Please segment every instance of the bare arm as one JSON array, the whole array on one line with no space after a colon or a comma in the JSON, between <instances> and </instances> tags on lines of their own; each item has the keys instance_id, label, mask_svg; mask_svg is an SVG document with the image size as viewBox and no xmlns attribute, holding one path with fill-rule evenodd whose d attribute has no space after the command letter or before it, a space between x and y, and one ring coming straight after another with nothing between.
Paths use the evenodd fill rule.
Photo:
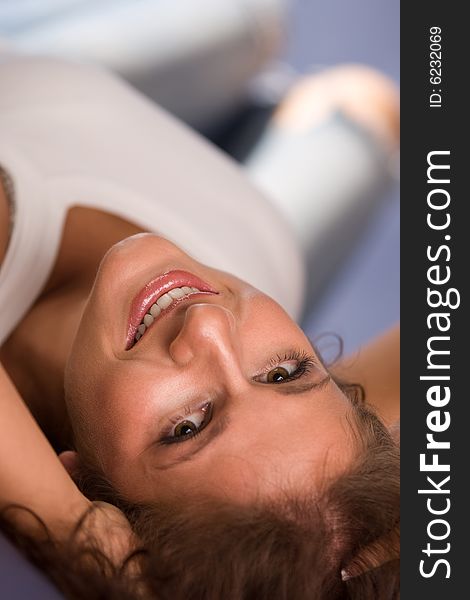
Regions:
<instances>
[{"instance_id":1,"label":"bare arm","mask_svg":"<svg viewBox=\"0 0 470 600\"><path fill-rule=\"evenodd\" d=\"M88 543L90 534L103 553L116 565L120 565L138 543L124 514L114 506L103 502L91 502L83 496L70 477L14 387L2 365L0 363L0 511L12 505L19 505L30 510L44 522L49 532L59 541L67 540L82 516L94 505L94 509L80 529L84 541ZM38 525L37 519L22 510L11 513L15 525L28 535L34 536Z\"/></svg>"},{"instance_id":2,"label":"bare arm","mask_svg":"<svg viewBox=\"0 0 470 600\"><path fill-rule=\"evenodd\" d=\"M54 534L61 535L67 532L90 505L88 501L79 491L66 471L18 393L4 368L0 362L0 510L14 504L23 506L31 510L40 517ZM9 210L6 197L0 180L0 266L4 256L8 239Z\"/></svg>"},{"instance_id":3,"label":"bare arm","mask_svg":"<svg viewBox=\"0 0 470 600\"><path fill-rule=\"evenodd\" d=\"M352 355L340 361L333 370L334 374L349 382L359 383L364 387L367 401L376 409L378 414L388 426L400 419L400 362L399 358L400 340L400 327L396 325Z\"/></svg>"},{"instance_id":4,"label":"bare arm","mask_svg":"<svg viewBox=\"0 0 470 600\"><path fill-rule=\"evenodd\" d=\"M10 505L15 504L27 507L43 520L51 532L59 537L66 535L90 504L80 492L67 473L44 435L20 397L4 369L0 363L0 510Z\"/></svg>"}]
</instances>

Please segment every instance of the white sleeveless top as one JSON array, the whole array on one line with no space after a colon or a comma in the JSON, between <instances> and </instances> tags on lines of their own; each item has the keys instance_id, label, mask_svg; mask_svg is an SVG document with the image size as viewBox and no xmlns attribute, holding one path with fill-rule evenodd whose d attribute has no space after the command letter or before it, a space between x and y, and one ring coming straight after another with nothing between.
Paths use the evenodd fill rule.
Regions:
<instances>
[{"instance_id":1,"label":"white sleeveless top","mask_svg":"<svg viewBox=\"0 0 470 600\"><path fill-rule=\"evenodd\" d=\"M4 341L36 300L47 280L56 258L68 209L75 205L90 207L115 214L146 230L161 233L204 264L230 272L252 284L276 299L295 320L300 315L304 289L304 266L300 250L292 232L273 206L250 185L237 166L203 139L114 76L98 68L47 58L15 56L0 59L0 165L9 175L13 183L15 210L13 229L5 258L0 270L0 345Z\"/></svg>"}]
</instances>

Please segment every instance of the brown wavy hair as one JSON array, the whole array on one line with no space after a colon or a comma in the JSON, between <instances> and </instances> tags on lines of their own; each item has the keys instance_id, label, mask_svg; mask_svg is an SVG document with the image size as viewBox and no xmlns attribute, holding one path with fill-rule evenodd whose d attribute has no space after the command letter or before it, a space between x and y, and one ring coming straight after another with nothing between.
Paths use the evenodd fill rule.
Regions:
<instances>
[{"instance_id":1,"label":"brown wavy hair","mask_svg":"<svg viewBox=\"0 0 470 600\"><path fill-rule=\"evenodd\" d=\"M6 513L0 516L0 527L33 562L40 567L66 596L73 599L240 600L394 600L399 593L399 448L378 418L363 402L363 393L360 386L340 384L354 406L351 424L358 447L357 458L342 475L318 494L295 494L290 490L279 490L278 500L241 506L219 501L201 501L185 507L128 504L96 470L87 467L78 479L83 491L90 499L111 501L124 511L142 544L119 566L114 565L90 536L84 541L80 534L84 521L91 515L84 515L67 542L58 544L43 525L44 536L33 538L16 530Z\"/></svg>"}]
</instances>

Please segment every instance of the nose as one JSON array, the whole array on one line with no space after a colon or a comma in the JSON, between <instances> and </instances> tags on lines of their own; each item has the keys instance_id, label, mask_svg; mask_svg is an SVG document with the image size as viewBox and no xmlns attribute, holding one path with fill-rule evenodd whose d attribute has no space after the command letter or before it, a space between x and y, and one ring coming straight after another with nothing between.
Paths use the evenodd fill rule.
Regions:
<instances>
[{"instance_id":1,"label":"nose","mask_svg":"<svg viewBox=\"0 0 470 600\"><path fill-rule=\"evenodd\" d=\"M170 344L169 351L172 360L181 367L193 362L203 360L220 367L224 364L234 366L238 361L238 337L235 317L231 311L219 305L199 303L189 306L186 311L183 325L177 336Z\"/></svg>"}]
</instances>

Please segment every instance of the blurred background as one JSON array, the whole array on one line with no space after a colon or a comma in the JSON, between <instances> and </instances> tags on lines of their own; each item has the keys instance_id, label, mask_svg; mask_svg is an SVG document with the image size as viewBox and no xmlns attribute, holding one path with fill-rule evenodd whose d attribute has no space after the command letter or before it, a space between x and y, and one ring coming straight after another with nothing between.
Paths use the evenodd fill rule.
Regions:
<instances>
[{"instance_id":1,"label":"blurred background","mask_svg":"<svg viewBox=\"0 0 470 600\"><path fill-rule=\"evenodd\" d=\"M390 187L348 257L332 278L321 297L305 318L304 326L307 332L314 337L322 332L335 332L343 338L345 354L352 350L399 319L400 301L400 250L399 245L400 231L399 183L397 179ZM398 86L400 71L400 0L294 0L289 11L287 44L284 53L285 60L301 71L308 71L313 64L332 65L344 62L358 62L373 66L393 78Z\"/></svg>"},{"instance_id":2,"label":"blurred background","mask_svg":"<svg viewBox=\"0 0 470 600\"><path fill-rule=\"evenodd\" d=\"M399 0L183 0L35 0L0 0L0 48L55 55L101 64L116 71L150 97L208 137L238 160L242 160L260 133L273 108L302 73L310 73L336 64L356 62L372 66L399 81ZM342 256L317 284L314 294L310 294L302 325L314 339L322 332L335 332L343 338L345 352L350 351L399 318L399 216L398 181L383 193L388 197L380 199L361 223L360 235L351 240Z\"/></svg>"},{"instance_id":3,"label":"blurred background","mask_svg":"<svg viewBox=\"0 0 470 600\"><path fill-rule=\"evenodd\" d=\"M399 0L49 0L0 0L0 51L22 51L60 56L101 64L116 71L149 96L207 136L237 159L242 160L275 106L301 74L346 62L357 62L373 66L399 82ZM302 326L313 339L323 332L334 332L342 337L346 354L399 319L399 197L397 176L363 222L360 234L343 254L342 259L309 299ZM36 599L58 597L39 573L35 572L0 536L0 597L12 600L23 598Z\"/></svg>"}]
</instances>

